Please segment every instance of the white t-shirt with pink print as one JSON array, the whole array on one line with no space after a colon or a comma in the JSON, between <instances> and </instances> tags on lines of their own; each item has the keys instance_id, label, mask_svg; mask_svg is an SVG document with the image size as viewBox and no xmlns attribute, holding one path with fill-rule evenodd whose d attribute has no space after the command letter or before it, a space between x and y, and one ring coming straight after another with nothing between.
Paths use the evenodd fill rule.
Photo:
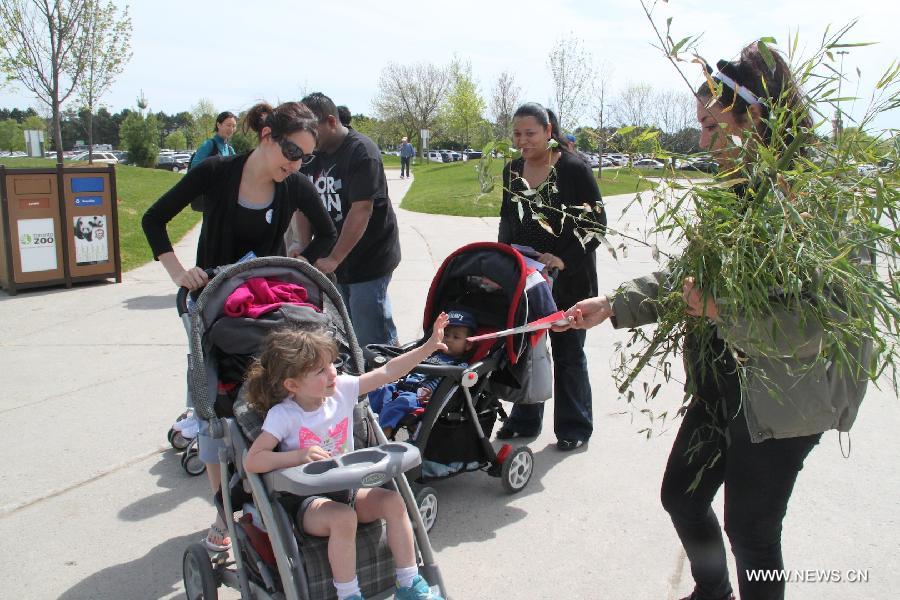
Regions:
<instances>
[{"instance_id":1,"label":"white t-shirt with pink print","mask_svg":"<svg viewBox=\"0 0 900 600\"><path fill-rule=\"evenodd\" d=\"M262 429L275 437L279 441L278 450L285 451L309 448L318 445L333 456L339 456L353 450L353 411L359 397L359 387L358 376L340 375L336 379L335 394L327 397L322 405L317 410L310 412L304 410L290 397L270 408L266 416Z\"/></svg>"}]
</instances>

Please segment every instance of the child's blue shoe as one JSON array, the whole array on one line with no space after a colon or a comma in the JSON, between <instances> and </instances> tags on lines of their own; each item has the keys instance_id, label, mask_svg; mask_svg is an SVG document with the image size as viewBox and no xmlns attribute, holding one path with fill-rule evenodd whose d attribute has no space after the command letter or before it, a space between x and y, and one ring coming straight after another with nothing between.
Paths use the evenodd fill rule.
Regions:
<instances>
[{"instance_id":1,"label":"child's blue shoe","mask_svg":"<svg viewBox=\"0 0 900 600\"><path fill-rule=\"evenodd\" d=\"M354 594L354 595L347 598L344 600L364 600L364 598L359 594Z\"/></svg>"},{"instance_id":2,"label":"child's blue shoe","mask_svg":"<svg viewBox=\"0 0 900 600\"><path fill-rule=\"evenodd\" d=\"M441 597L432 593L428 584L421 575L417 575L413 580L409 587L397 587L395 593L395 600L443 600Z\"/></svg>"}]
</instances>

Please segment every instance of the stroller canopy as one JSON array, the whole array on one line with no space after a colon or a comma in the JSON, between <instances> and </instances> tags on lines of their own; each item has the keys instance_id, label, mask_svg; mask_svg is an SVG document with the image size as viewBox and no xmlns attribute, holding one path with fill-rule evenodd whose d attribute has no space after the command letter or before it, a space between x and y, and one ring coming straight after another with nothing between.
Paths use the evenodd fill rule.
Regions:
<instances>
[{"instance_id":1,"label":"stroller canopy","mask_svg":"<svg viewBox=\"0 0 900 600\"><path fill-rule=\"evenodd\" d=\"M538 272L527 265L520 253L509 245L489 242L479 242L460 247L445 259L432 281L424 311L423 330L429 333L440 311L464 308L475 316L480 329L496 330L517 327L554 313L557 309L549 282ZM531 334L517 334L505 337L504 343L509 361L514 365L530 346Z\"/></svg>"}]
</instances>

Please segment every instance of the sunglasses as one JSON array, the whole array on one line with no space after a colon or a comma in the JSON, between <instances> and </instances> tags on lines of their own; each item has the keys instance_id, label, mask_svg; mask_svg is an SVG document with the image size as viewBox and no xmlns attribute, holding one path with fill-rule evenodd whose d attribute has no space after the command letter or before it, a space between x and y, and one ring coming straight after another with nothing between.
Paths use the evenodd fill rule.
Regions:
<instances>
[{"instance_id":1,"label":"sunglasses","mask_svg":"<svg viewBox=\"0 0 900 600\"><path fill-rule=\"evenodd\" d=\"M307 154L296 144L286 139L282 139L278 141L283 157L290 161L301 161L301 167L304 167L308 165L314 160L315 156L314 154Z\"/></svg>"}]
</instances>

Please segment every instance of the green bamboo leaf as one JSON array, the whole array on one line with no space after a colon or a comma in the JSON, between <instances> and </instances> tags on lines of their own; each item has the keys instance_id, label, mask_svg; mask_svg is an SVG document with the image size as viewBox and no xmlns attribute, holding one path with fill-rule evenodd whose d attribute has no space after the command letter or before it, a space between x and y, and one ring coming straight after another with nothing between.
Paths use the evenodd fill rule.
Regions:
<instances>
[{"instance_id":1,"label":"green bamboo leaf","mask_svg":"<svg viewBox=\"0 0 900 600\"><path fill-rule=\"evenodd\" d=\"M672 47L668 54L671 56L675 56L682 47L689 42L693 38L689 36L682 39Z\"/></svg>"},{"instance_id":2,"label":"green bamboo leaf","mask_svg":"<svg viewBox=\"0 0 900 600\"><path fill-rule=\"evenodd\" d=\"M863 47L868 46L875 45L879 42L857 42L855 43L836 43L829 45L829 48L848 48Z\"/></svg>"},{"instance_id":3,"label":"green bamboo leaf","mask_svg":"<svg viewBox=\"0 0 900 600\"><path fill-rule=\"evenodd\" d=\"M771 43L775 44L773 38L760 38L757 43L757 46L763 59L770 71L774 71L775 67L775 60L767 44L768 40L772 40Z\"/></svg>"}]
</instances>

